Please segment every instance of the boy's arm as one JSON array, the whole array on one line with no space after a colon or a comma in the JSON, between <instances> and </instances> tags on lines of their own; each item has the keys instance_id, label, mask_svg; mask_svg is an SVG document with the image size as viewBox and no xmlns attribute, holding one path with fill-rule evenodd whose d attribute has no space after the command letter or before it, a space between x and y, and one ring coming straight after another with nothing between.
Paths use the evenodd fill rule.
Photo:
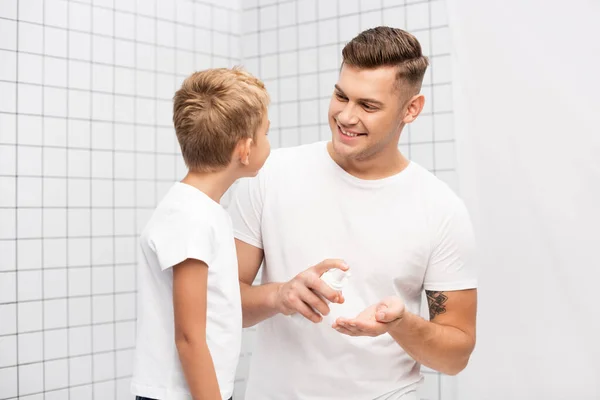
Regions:
<instances>
[{"instance_id":1,"label":"boy's arm","mask_svg":"<svg viewBox=\"0 0 600 400\"><path fill-rule=\"evenodd\" d=\"M194 400L212 400L221 399L221 396L212 358L206 340L206 330L207 286L208 266L202 261L194 259L188 259L173 267L173 296L176 345L186 380Z\"/></svg>"}]
</instances>

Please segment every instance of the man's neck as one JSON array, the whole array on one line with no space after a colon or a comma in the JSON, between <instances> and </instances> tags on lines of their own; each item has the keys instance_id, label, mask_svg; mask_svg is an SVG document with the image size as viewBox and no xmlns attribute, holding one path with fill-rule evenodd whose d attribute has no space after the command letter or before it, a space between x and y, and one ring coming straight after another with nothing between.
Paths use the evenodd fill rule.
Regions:
<instances>
[{"instance_id":1,"label":"man's neck","mask_svg":"<svg viewBox=\"0 0 600 400\"><path fill-rule=\"evenodd\" d=\"M194 187L201 191L217 203L220 203L222 197L235 181L237 179L230 170L227 168L217 172L199 172L189 171L187 175L180 181Z\"/></svg>"},{"instance_id":2,"label":"man's neck","mask_svg":"<svg viewBox=\"0 0 600 400\"><path fill-rule=\"evenodd\" d=\"M409 160L404 157L396 147L384 150L369 158L359 160L340 157L334 150L331 142L328 142L327 147L330 157L343 169L348 173L360 179L371 180L382 179L399 173L405 169L409 164Z\"/></svg>"}]
</instances>

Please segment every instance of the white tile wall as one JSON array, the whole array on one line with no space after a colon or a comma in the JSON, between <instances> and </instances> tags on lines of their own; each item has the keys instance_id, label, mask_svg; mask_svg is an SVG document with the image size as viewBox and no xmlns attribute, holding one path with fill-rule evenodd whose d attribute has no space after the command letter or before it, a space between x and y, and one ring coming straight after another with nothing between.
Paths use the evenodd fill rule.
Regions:
<instances>
[{"instance_id":1,"label":"white tile wall","mask_svg":"<svg viewBox=\"0 0 600 400\"><path fill-rule=\"evenodd\" d=\"M0 399L128 399L132 350L135 344L136 239L139 231L168 186L184 172L171 123L171 98L182 79L196 69L239 64L239 5L236 1L140 0L0 0Z\"/></svg>"},{"instance_id":2,"label":"white tile wall","mask_svg":"<svg viewBox=\"0 0 600 400\"><path fill-rule=\"evenodd\" d=\"M426 97L426 107L417 121L406 128L401 138L400 148L408 157L432 171L452 187L457 190L454 141L452 126L452 96L449 36L444 0L273 0L269 1L243 0L242 5L242 59L247 68L265 81L273 100L270 111L271 126L270 139L273 147L283 147L329 139L330 133L327 118L328 105L341 60L341 48L362 30L379 25L387 25L409 30L418 38L431 65L426 75L423 90ZM454 400L453 379L424 368L425 383L419 392L422 400ZM236 385L236 398L243 398L245 379L252 351L253 328L245 331L245 338Z\"/></svg>"}]
</instances>

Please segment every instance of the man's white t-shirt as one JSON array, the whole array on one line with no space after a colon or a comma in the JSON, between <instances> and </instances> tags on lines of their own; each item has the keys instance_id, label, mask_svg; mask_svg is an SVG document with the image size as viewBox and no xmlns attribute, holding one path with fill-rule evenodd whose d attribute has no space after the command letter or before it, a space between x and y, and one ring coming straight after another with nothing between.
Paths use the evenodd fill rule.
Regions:
<instances>
[{"instance_id":1,"label":"man's white t-shirt","mask_svg":"<svg viewBox=\"0 0 600 400\"><path fill-rule=\"evenodd\" d=\"M350 175L330 158L325 141L313 144L273 151L265 166L256 178L240 180L229 207L236 238L264 250L265 256L262 272L262 282L286 282L309 267L329 258L341 258L348 264L352 275L343 291L346 302L341 305L331 304L331 313L318 325L279 314L259 324L246 389L247 400L292 399L310 400L397 399L416 388L421 379L420 366L387 334L376 337L350 337L337 332L330 326L338 316L353 317L369 306L391 295L401 296L410 312L420 314L423 290L440 291L476 288L476 270L469 259L474 245L470 220L464 204L446 184L413 161L401 172L393 176L377 180L363 180Z\"/></svg>"},{"instance_id":2,"label":"man's white t-shirt","mask_svg":"<svg viewBox=\"0 0 600 400\"><path fill-rule=\"evenodd\" d=\"M223 400L229 399L233 393L234 381L241 343L242 321L237 259L230 217L222 206L197 189L181 182L176 182L158 206L141 235L140 243L143 254L138 270L138 297L137 340L131 389L133 394L161 400L187 400L191 397L180 362L174 336L173 290L173 276L172 267L188 259L199 259L208 265L206 339L213 361Z\"/></svg>"}]
</instances>

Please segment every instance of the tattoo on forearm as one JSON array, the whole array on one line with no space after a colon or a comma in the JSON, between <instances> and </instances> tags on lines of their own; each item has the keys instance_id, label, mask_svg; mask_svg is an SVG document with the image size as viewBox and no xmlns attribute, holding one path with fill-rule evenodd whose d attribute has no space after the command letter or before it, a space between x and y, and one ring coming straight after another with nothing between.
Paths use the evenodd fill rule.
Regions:
<instances>
[{"instance_id":1,"label":"tattoo on forearm","mask_svg":"<svg viewBox=\"0 0 600 400\"><path fill-rule=\"evenodd\" d=\"M426 291L426 295L428 300L430 319L433 320L435 316L445 313L446 309L445 304L448 298L443 292L439 291Z\"/></svg>"}]
</instances>

